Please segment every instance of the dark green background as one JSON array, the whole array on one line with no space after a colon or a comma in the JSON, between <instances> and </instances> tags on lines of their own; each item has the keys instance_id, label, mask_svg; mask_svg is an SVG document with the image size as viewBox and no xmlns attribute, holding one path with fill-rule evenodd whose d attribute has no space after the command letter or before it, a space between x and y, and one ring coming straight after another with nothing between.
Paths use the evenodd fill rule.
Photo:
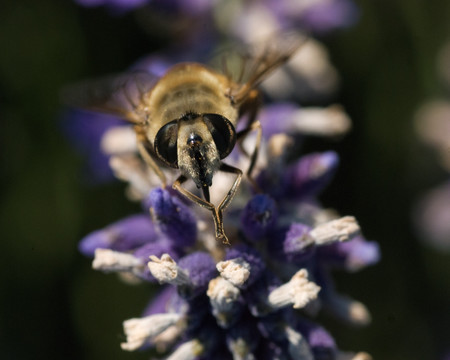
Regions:
<instances>
[{"instance_id":1,"label":"dark green background","mask_svg":"<svg viewBox=\"0 0 450 360\"><path fill-rule=\"evenodd\" d=\"M121 352L119 345L123 338L121 324L124 319L139 315L153 290L146 285L134 287L123 284L113 275L106 275L90 270L90 262L77 252L76 245L82 236L137 209L124 199L122 183L93 188L83 185L80 175L81 163L62 137L57 122L59 113L58 90L62 85L84 77L123 70L138 57L154 49L151 39L138 27L132 15L111 18L104 9L88 10L79 8L70 1L51 0L3 1L0 7L0 151L1 156L0 269L0 359L145 359L150 354ZM354 129L341 143L318 141L317 149L334 148L342 155L342 166L335 180L323 196L325 205L335 207L343 214L351 214L357 217L367 238L379 241L384 256L380 264L357 274L340 274L336 276L340 290L364 302L372 310L373 324L365 329L349 329L334 321L323 319L342 349L366 350L379 360L403 359L416 360L438 359L439 352L449 345L450 323L450 273L449 256L423 246L417 238L410 216L415 200L428 188L445 180L447 176L438 166L432 152L419 144L413 131L412 118L414 111L426 98L445 94L435 72L435 55L449 35L450 2L443 0L358 0L362 12L361 21L353 28L326 39L332 59L342 75L342 89L337 100L343 104L353 119Z\"/></svg>"}]
</instances>

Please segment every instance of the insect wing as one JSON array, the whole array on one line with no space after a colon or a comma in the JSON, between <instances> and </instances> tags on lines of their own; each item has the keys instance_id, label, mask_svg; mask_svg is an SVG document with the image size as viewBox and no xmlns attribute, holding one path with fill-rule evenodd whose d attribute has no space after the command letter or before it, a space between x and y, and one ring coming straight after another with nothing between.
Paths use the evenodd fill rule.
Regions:
<instances>
[{"instance_id":1,"label":"insect wing","mask_svg":"<svg viewBox=\"0 0 450 360\"><path fill-rule=\"evenodd\" d=\"M154 86L159 78L151 74L144 72L134 72L110 76L97 79L83 81L66 87L62 91L62 101L69 106L94 111L104 112L124 118L126 120L135 124L142 124L145 120L148 111L145 106L145 97Z\"/></svg>"},{"instance_id":2,"label":"insect wing","mask_svg":"<svg viewBox=\"0 0 450 360\"><path fill-rule=\"evenodd\" d=\"M245 101L251 90L255 87L277 68L287 62L291 57L305 42L307 37L298 33L283 33L270 37L262 43L252 44L243 46L244 50L237 53L231 54L223 58L222 65L223 71L232 81L231 95L236 103L239 104Z\"/></svg>"}]
</instances>

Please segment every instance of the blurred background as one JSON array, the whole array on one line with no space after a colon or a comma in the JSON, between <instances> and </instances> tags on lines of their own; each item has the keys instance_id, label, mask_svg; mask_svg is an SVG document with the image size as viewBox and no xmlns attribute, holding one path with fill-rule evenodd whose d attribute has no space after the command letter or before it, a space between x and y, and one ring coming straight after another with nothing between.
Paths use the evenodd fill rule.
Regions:
<instances>
[{"instance_id":1,"label":"blurred background","mask_svg":"<svg viewBox=\"0 0 450 360\"><path fill-rule=\"evenodd\" d=\"M148 285L130 286L122 283L114 276L93 271L89 260L78 253L77 243L84 235L138 210L138 206L127 201L123 194L125 185L118 183L88 185L82 174L83 162L61 133L61 106L57 95L61 86L82 78L124 70L138 58L162 46L161 39L143 30L133 13L113 16L105 8L83 8L70 1L46 0L2 1L0 16L0 149L1 163L0 230L0 358L8 359L145 359L149 353L123 353L119 345L123 339L122 320L140 315L154 289ZM388 360L401 359L416 360L441 359L450 349L450 254L427 245L414 223L412 214L418 200L429 189L447 180L448 174L439 165L434 151L421 143L414 129L414 113L428 98L447 95L436 68L437 53L450 37L450 3L445 0L410 1L406 0L359 0L360 19L353 27L335 32L323 38L342 80L340 90L334 100L344 106L353 121L353 130L340 142L316 141L310 147L317 150L334 149L340 154L342 164L335 179L322 196L323 204L357 218L366 238L380 242L382 262L357 274L336 274L337 288L366 304L372 313L374 323L365 329L353 329L326 318L320 320L332 333L341 349L367 351L377 359Z\"/></svg>"}]
</instances>

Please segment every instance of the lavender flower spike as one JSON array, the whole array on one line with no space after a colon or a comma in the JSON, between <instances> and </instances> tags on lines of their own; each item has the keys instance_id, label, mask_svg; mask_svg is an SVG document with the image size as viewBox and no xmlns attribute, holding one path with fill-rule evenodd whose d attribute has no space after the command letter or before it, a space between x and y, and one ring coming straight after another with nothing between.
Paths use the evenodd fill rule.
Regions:
<instances>
[{"instance_id":1,"label":"lavender flower spike","mask_svg":"<svg viewBox=\"0 0 450 360\"><path fill-rule=\"evenodd\" d=\"M340 105L316 108L305 108L290 101L304 99L311 103L323 103L336 86L338 77L323 46L310 38L296 54L260 86L264 99L285 101L262 107L259 116L263 135L252 175L257 186L242 186L224 215L224 228L230 239L229 246L224 246L214 238L214 226L207 212L183 198L181 194L169 187L160 188L160 179L137 151L135 133L128 127L101 128L102 152L110 156L110 165L116 177L128 183L127 195L141 204L145 212L116 223L86 237L80 245L81 252L89 256L95 255L94 268L107 272L118 271L151 282L166 284L161 292L152 299L142 315L123 322L126 339L121 345L123 350L130 351L148 348L164 352L164 360L370 360L366 353L341 353L331 335L322 327L309 319L323 309L350 323L364 325L370 321L370 315L364 305L335 291L331 271L335 269L358 270L378 260L378 248L361 237L358 222L351 216L339 217L334 210L322 209L318 196L333 176L339 164L339 155L333 151L300 155L302 139L308 136L337 137L350 130L350 119ZM246 1L171 0L165 1L133 0L127 5L125 0L75 0L86 3L133 8L137 4L149 5L145 11L166 10L183 29L209 27L208 39L194 39L195 35L176 31L179 44L189 48L189 53L176 45L169 51L140 62L133 68L160 77L178 60L195 61L206 56L204 49L216 53L217 47L209 41L231 35L249 42L271 29L279 32L305 22L316 30L312 23L316 19L320 28L336 26L335 15L342 18L344 5L352 0L316 0L312 1L270 0ZM251 141L256 140L253 133L243 145L246 151L237 148L224 161L231 166L244 171L248 168ZM231 176L219 174L211 190L213 204L226 193ZM222 132L218 123L206 129L212 133L215 147L220 147ZM169 186L180 175L175 169L163 168ZM236 123L236 132L240 134L252 118L243 119ZM133 89L143 98L148 89ZM235 73L232 60L226 73ZM272 49L263 44L263 55ZM219 22L221 34L212 26ZM120 94L127 97L128 87Z\"/></svg>"}]
</instances>

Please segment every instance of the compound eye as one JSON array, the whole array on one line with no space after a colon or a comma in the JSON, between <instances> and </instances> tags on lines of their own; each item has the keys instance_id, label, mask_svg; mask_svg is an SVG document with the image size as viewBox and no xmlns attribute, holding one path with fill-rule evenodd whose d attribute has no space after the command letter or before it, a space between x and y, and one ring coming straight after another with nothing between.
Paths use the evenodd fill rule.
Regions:
<instances>
[{"instance_id":1,"label":"compound eye","mask_svg":"<svg viewBox=\"0 0 450 360\"><path fill-rule=\"evenodd\" d=\"M208 129L212 135L214 142L219 153L221 159L225 158L233 149L235 145L236 141L236 133L234 127L230 121L224 117L220 115L216 114L203 114L203 120Z\"/></svg>"},{"instance_id":2,"label":"compound eye","mask_svg":"<svg viewBox=\"0 0 450 360\"><path fill-rule=\"evenodd\" d=\"M178 129L177 120L173 120L162 127L158 132L155 138L154 145L157 156L167 165L173 168L178 168L177 155L177 147Z\"/></svg>"}]
</instances>

